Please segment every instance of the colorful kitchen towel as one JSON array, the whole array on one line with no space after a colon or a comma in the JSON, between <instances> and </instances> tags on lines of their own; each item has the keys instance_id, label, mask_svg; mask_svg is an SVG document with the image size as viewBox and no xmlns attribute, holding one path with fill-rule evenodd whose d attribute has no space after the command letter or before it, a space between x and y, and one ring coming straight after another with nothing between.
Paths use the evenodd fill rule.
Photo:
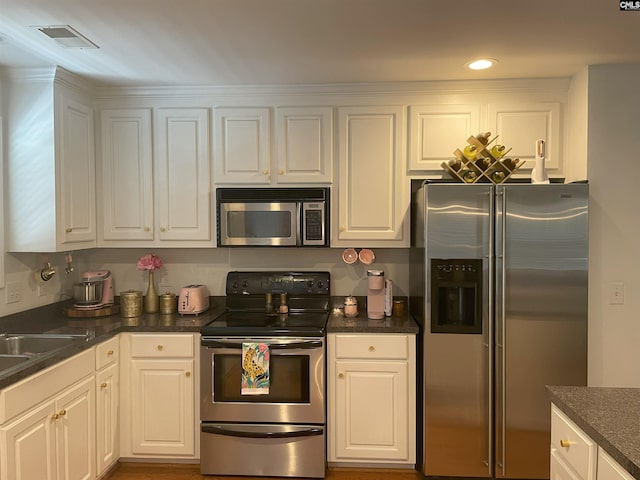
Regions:
<instances>
[{"instance_id":1,"label":"colorful kitchen towel","mask_svg":"<svg viewBox=\"0 0 640 480\"><path fill-rule=\"evenodd\" d=\"M264 343L247 342L242 344L242 370L241 395L264 395L269 394L270 381L269 364L270 353L268 344Z\"/></svg>"}]
</instances>

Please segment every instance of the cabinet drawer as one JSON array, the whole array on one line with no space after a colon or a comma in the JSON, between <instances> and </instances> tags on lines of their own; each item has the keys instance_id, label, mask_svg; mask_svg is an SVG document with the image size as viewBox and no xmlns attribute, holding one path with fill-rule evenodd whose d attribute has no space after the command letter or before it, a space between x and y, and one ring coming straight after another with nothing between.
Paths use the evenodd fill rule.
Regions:
<instances>
[{"instance_id":1,"label":"cabinet drawer","mask_svg":"<svg viewBox=\"0 0 640 480\"><path fill-rule=\"evenodd\" d=\"M133 357L147 357L151 358L166 357L179 357L190 358L194 357L194 342L193 335L189 334L133 334L131 337L131 353Z\"/></svg>"},{"instance_id":2,"label":"cabinet drawer","mask_svg":"<svg viewBox=\"0 0 640 480\"><path fill-rule=\"evenodd\" d=\"M85 377L94 373L95 357L95 350L90 348L20 381L0 391L0 424L4 424L8 420L24 412L49 398Z\"/></svg>"},{"instance_id":3,"label":"cabinet drawer","mask_svg":"<svg viewBox=\"0 0 640 480\"><path fill-rule=\"evenodd\" d=\"M119 336L116 336L96 346L96 370L99 370L118 361L119 353Z\"/></svg>"},{"instance_id":4,"label":"cabinet drawer","mask_svg":"<svg viewBox=\"0 0 640 480\"><path fill-rule=\"evenodd\" d=\"M385 359L408 359L408 345L409 335L361 334L338 334L335 336L336 348L336 358Z\"/></svg>"},{"instance_id":5,"label":"cabinet drawer","mask_svg":"<svg viewBox=\"0 0 640 480\"><path fill-rule=\"evenodd\" d=\"M595 480L595 471L597 450L597 446L591 438L587 435L554 405L552 405L551 424L551 448L556 450L563 459L578 475L582 480Z\"/></svg>"}]
</instances>

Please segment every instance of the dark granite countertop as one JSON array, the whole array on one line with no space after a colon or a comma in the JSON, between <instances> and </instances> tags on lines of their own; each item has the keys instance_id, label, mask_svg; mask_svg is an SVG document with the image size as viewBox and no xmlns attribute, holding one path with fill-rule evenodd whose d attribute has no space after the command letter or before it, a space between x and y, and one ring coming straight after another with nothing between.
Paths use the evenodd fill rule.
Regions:
<instances>
[{"instance_id":1,"label":"dark granite countertop","mask_svg":"<svg viewBox=\"0 0 640 480\"><path fill-rule=\"evenodd\" d=\"M63 311L70 306L70 301L55 303L0 318L0 333L7 334L51 333L80 335L82 336L66 347L48 354L40 355L11 368L0 371L0 389L8 386L110 338L122 332L197 332L224 312L226 303L224 297L210 297L211 308L197 316L176 314L164 315L159 313L142 315L138 317L126 318L118 314L109 316L94 318L69 318ZM358 298L360 308L358 317L350 318L334 314L330 316L327 328L328 333L343 332L366 333L401 333L418 334L418 325L407 312L401 316L388 317L382 320L371 320L366 317L365 298ZM332 297L332 304L341 303L344 297Z\"/></svg>"},{"instance_id":2,"label":"dark granite countertop","mask_svg":"<svg viewBox=\"0 0 640 480\"><path fill-rule=\"evenodd\" d=\"M368 319L366 312L366 297L357 297L358 303L358 317L346 317L341 313L331 312L327 326L327 333L395 333L416 334L420 331L418 325L408 312L405 298L405 310L403 314L399 316L386 317L380 320ZM345 297L332 297L333 305L341 305Z\"/></svg>"},{"instance_id":3,"label":"dark granite countertop","mask_svg":"<svg viewBox=\"0 0 640 480\"><path fill-rule=\"evenodd\" d=\"M558 407L588 435L635 478L640 480L640 389L631 388L584 387L568 386L548 386L547 389L552 402Z\"/></svg>"},{"instance_id":4,"label":"dark granite countertop","mask_svg":"<svg viewBox=\"0 0 640 480\"><path fill-rule=\"evenodd\" d=\"M210 297L210 309L198 315L181 315L177 314L166 315L158 313L142 315L138 317L126 318L118 314L109 316L94 318L71 318L64 314L64 309L71 304L67 301L48 305L14 314L0 319L0 334L26 334L41 333L83 335L67 347L43 355L39 355L12 368L0 371L0 390L16 382L108 339L122 332L199 332L200 328L212 321L225 310L225 297Z\"/></svg>"}]
</instances>

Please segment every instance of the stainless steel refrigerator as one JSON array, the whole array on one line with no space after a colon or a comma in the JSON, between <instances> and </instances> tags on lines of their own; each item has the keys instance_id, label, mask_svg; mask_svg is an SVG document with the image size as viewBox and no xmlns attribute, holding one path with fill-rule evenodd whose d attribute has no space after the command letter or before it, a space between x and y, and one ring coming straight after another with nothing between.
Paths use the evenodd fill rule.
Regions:
<instances>
[{"instance_id":1,"label":"stainless steel refrigerator","mask_svg":"<svg viewBox=\"0 0 640 480\"><path fill-rule=\"evenodd\" d=\"M428 476L515 478L549 478L550 405L545 385L586 385L587 375L588 193L587 183L537 185L516 183L502 185L425 183L413 193L412 214L412 246L410 256L410 309L422 326L421 373L423 383L421 393L422 455L423 473Z\"/></svg>"}]
</instances>

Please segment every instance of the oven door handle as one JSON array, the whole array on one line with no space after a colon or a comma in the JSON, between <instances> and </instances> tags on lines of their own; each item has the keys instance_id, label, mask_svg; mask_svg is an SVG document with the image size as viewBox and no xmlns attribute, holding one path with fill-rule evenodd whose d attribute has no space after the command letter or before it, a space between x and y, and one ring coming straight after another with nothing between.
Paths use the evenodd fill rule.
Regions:
<instances>
[{"instance_id":1,"label":"oven door handle","mask_svg":"<svg viewBox=\"0 0 640 480\"><path fill-rule=\"evenodd\" d=\"M306 428L296 429L291 431L271 432L244 430L227 429L218 425L202 425L200 430L204 433L216 434L236 437L253 438L290 438L323 435L323 428Z\"/></svg>"},{"instance_id":2,"label":"oven door handle","mask_svg":"<svg viewBox=\"0 0 640 480\"><path fill-rule=\"evenodd\" d=\"M288 350L297 349L315 349L323 346L323 342L318 340L308 340L310 341L305 341L286 343L267 343L270 349ZM227 348L242 349L242 342L236 342L216 340L201 338L201 344L203 347L222 348Z\"/></svg>"}]
</instances>

